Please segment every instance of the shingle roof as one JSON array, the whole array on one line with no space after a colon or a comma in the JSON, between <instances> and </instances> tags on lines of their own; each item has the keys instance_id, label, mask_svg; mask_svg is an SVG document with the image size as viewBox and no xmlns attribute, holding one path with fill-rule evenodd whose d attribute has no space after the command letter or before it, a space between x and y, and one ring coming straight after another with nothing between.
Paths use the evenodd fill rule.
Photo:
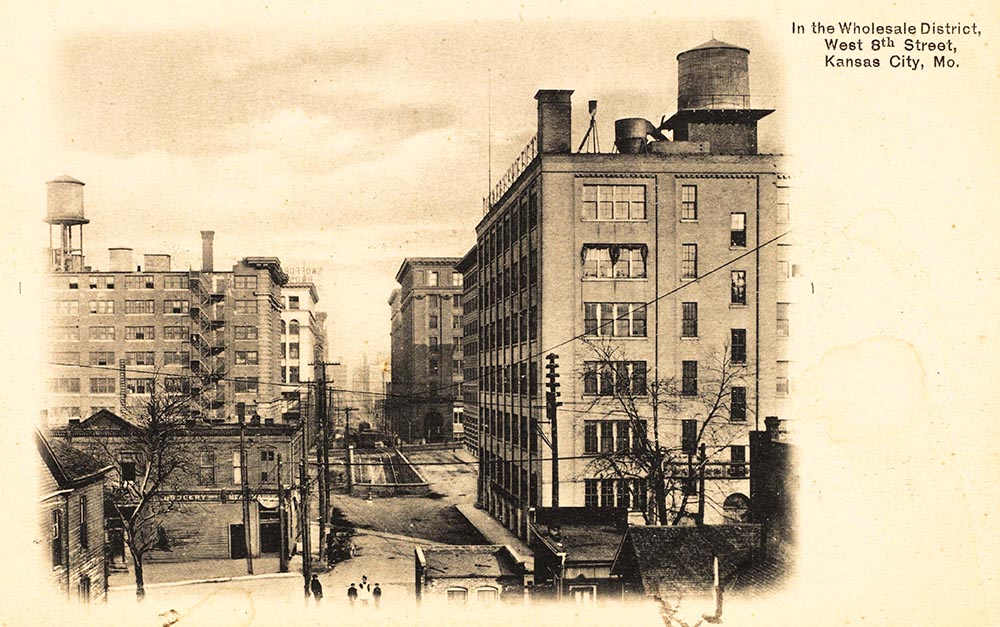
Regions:
<instances>
[{"instance_id":1,"label":"shingle roof","mask_svg":"<svg viewBox=\"0 0 1000 627\"><path fill-rule=\"evenodd\" d=\"M68 488L83 484L101 480L104 473L112 467L101 462L90 455L81 451L58 439L48 440L40 432L36 432L37 443L40 454L55 479L61 488Z\"/></svg>"},{"instance_id":2,"label":"shingle roof","mask_svg":"<svg viewBox=\"0 0 1000 627\"><path fill-rule=\"evenodd\" d=\"M623 562L631 557L621 555L631 551L635 559L635 566L648 594L658 590L710 586L713 582L713 557L719 557L721 583L725 584L733 579L737 573L751 565L760 546L761 534L760 525L710 525L689 527L671 526L638 526L630 527L612 572L620 572Z\"/></svg>"},{"instance_id":3,"label":"shingle roof","mask_svg":"<svg viewBox=\"0 0 1000 627\"><path fill-rule=\"evenodd\" d=\"M427 576L433 578L497 577L514 576L521 574L519 562L515 558L513 553L503 545L469 545L465 546L433 547L423 547L422 551L426 559Z\"/></svg>"}]
</instances>

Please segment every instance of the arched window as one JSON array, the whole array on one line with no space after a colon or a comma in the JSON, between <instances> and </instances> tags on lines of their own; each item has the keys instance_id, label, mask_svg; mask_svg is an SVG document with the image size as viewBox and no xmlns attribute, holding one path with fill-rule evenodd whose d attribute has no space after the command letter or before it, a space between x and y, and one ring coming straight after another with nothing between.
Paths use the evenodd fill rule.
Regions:
<instances>
[{"instance_id":1,"label":"arched window","mask_svg":"<svg viewBox=\"0 0 1000 627\"><path fill-rule=\"evenodd\" d=\"M286 328L286 324L284 320L280 320L280 332L282 335L286 334L287 330Z\"/></svg>"},{"instance_id":2,"label":"arched window","mask_svg":"<svg viewBox=\"0 0 1000 627\"><path fill-rule=\"evenodd\" d=\"M497 588L493 587L481 587L477 589L477 604L484 605L491 605L495 603L497 599Z\"/></svg>"},{"instance_id":3,"label":"arched window","mask_svg":"<svg viewBox=\"0 0 1000 627\"><path fill-rule=\"evenodd\" d=\"M740 493L735 493L728 496L724 501L723 506L726 522L731 524L736 523L744 523L748 521L749 506L750 502L748 497Z\"/></svg>"},{"instance_id":4,"label":"arched window","mask_svg":"<svg viewBox=\"0 0 1000 627\"><path fill-rule=\"evenodd\" d=\"M449 587L446 592L448 602L459 605L465 605L467 602L468 592L466 588L456 587Z\"/></svg>"},{"instance_id":5,"label":"arched window","mask_svg":"<svg viewBox=\"0 0 1000 627\"><path fill-rule=\"evenodd\" d=\"M295 320L291 320L288 327L288 331L290 335L299 335L300 329L299 322Z\"/></svg>"}]
</instances>

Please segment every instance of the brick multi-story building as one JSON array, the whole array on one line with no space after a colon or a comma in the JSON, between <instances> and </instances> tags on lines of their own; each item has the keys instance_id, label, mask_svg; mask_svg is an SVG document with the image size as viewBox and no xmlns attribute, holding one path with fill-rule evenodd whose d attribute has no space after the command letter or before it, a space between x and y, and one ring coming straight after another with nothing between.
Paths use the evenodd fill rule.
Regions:
<instances>
[{"instance_id":1,"label":"brick multi-story building","mask_svg":"<svg viewBox=\"0 0 1000 627\"><path fill-rule=\"evenodd\" d=\"M467 449L478 457L480 432L478 399L479 395L478 371L479 335L478 329L479 319L477 300L478 294L477 259L477 249L474 245L455 267L456 271L461 273L463 277L462 316L462 383L461 387L463 432L463 441Z\"/></svg>"},{"instance_id":2,"label":"brick multi-story building","mask_svg":"<svg viewBox=\"0 0 1000 627\"><path fill-rule=\"evenodd\" d=\"M710 446L710 463L715 464L707 482L705 522L719 522L748 495L747 460L748 433L766 415L779 415L789 389L785 343L789 332L786 284L793 275L787 238L774 240L788 229L788 184L780 156L757 153L757 121L772 111L749 107L747 50L714 41L680 54L678 112L659 127L634 117L616 122L616 153L574 153L571 132L571 90L539 90L537 134L484 204L485 214L477 227L479 352L478 359L481 505L508 527L525 538L529 507L553 505L552 425L545 420L544 354L556 353L562 405L558 410L559 506L644 508L646 494L629 481L595 473L594 457L627 446L637 435L612 415L614 390L625 386L641 397L650 381L674 380L683 394L695 394L719 359L745 366L746 376L725 390L727 411ZM700 426L697 410L682 399L682 409L659 419L658 441L679 450ZM606 347L617 355L613 364L594 347Z\"/></svg>"},{"instance_id":3,"label":"brick multi-story building","mask_svg":"<svg viewBox=\"0 0 1000 627\"><path fill-rule=\"evenodd\" d=\"M195 393L198 416L214 421L234 420L236 402L246 403L249 413L270 420L281 418L280 392L268 384L280 381L282 287L288 282L279 260L273 257L245 257L227 271L215 271L213 255L213 231L202 231L202 270L179 270L172 268L170 255L148 254L136 260L130 247L109 249L110 265L103 271L84 264L81 232L79 248L65 234L60 245L50 249L50 265L47 279L50 302L49 335L51 361L48 404L49 424L58 425L85 418L104 408L120 413L130 397L148 394L152 378L159 377L175 391ZM66 176L49 182L49 224L66 229L84 224L82 183Z\"/></svg>"},{"instance_id":4,"label":"brick multi-story building","mask_svg":"<svg viewBox=\"0 0 1000 627\"><path fill-rule=\"evenodd\" d=\"M391 383L386 405L387 418L393 431L404 440L447 441L461 435L461 420L459 386L462 376L461 311L462 275L453 269L459 258L406 258L395 277L401 288L394 290L389 301L392 311L391 344Z\"/></svg>"}]
</instances>

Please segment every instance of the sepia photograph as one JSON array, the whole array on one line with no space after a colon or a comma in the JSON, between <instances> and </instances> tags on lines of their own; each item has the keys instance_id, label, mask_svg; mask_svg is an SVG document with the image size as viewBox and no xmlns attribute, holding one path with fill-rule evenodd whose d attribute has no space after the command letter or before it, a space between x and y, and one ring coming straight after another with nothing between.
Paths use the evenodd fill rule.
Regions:
<instances>
[{"instance_id":1,"label":"sepia photograph","mask_svg":"<svg viewBox=\"0 0 1000 627\"><path fill-rule=\"evenodd\" d=\"M996 8L874 7L848 2L813 15L807 7L766 5L694 11L654 3L498 6L186 3L168 6L53 2L13 17L5 81L10 87L8 167L11 221L3 343L23 366L7 365L5 517L12 523L3 624L159 625L482 624L637 625L1000 624L995 513L1000 430L992 418L998 263L992 244L999 164L990 108L996 97Z\"/></svg>"}]
</instances>

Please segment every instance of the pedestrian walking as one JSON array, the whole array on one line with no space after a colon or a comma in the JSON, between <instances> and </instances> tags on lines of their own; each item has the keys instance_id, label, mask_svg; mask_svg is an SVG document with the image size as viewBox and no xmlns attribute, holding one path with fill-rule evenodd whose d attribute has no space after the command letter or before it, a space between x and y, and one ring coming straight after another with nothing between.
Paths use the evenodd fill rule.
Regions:
<instances>
[{"instance_id":1,"label":"pedestrian walking","mask_svg":"<svg viewBox=\"0 0 1000 627\"><path fill-rule=\"evenodd\" d=\"M367 606L371 597L370 586L366 583L362 583L358 590L358 598L362 606Z\"/></svg>"},{"instance_id":2,"label":"pedestrian walking","mask_svg":"<svg viewBox=\"0 0 1000 627\"><path fill-rule=\"evenodd\" d=\"M313 574L310 584L310 588L313 596L315 600L316 605L319 605L322 599L323 595L323 590L322 585L318 578L316 574Z\"/></svg>"},{"instance_id":3,"label":"pedestrian walking","mask_svg":"<svg viewBox=\"0 0 1000 627\"><path fill-rule=\"evenodd\" d=\"M358 597L358 591L356 587L355 588L355 583L351 583L347 591L347 595L351 606L354 606L355 602Z\"/></svg>"},{"instance_id":4,"label":"pedestrian walking","mask_svg":"<svg viewBox=\"0 0 1000 627\"><path fill-rule=\"evenodd\" d=\"M372 591L372 595L375 607L378 608L380 607L380 601L382 593L379 583L376 583L374 588Z\"/></svg>"}]
</instances>

